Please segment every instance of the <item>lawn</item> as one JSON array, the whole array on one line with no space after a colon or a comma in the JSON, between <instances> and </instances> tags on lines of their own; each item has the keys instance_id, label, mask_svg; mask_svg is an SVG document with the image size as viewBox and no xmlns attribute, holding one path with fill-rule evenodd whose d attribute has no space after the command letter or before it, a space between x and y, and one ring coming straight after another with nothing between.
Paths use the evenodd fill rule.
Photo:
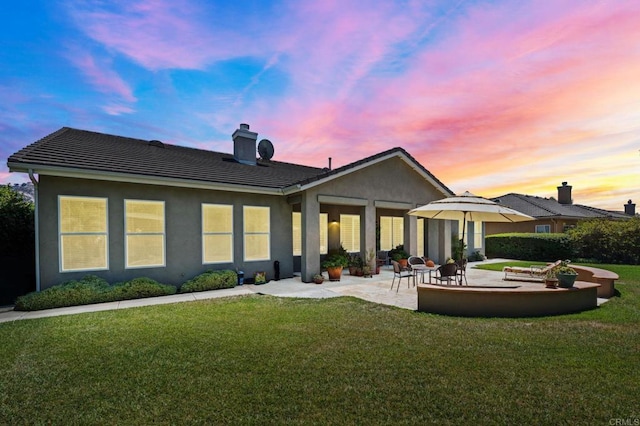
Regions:
<instances>
[{"instance_id":1,"label":"lawn","mask_svg":"<svg viewBox=\"0 0 640 426\"><path fill-rule=\"evenodd\" d=\"M539 424L609 424L616 419L640 419L640 399L637 391L640 380L640 281L637 266L629 276L621 274L618 296L598 309L578 314L530 319L477 319L439 316L383 306L353 298L314 300L251 296L29 320L0 324L0 422L8 424L181 424L188 423L223 424L253 423L376 424L416 423Z\"/></svg>"}]
</instances>

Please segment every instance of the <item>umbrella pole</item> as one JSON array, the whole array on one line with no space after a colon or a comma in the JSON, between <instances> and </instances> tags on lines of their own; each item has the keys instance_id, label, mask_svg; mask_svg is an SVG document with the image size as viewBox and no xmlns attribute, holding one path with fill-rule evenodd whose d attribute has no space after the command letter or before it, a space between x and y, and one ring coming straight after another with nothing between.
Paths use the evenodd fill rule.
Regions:
<instances>
[{"instance_id":1,"label":"umbrella pole","mask_svg":"<svg viewBox=\"0 0 640 426\"><path fill-rule=\"evenodd\" d=\"M461 248L460 255L460 262L459 266L463 266L464 252L464 242L465 236L466 220L466 216L467 212L465 210L463 218L462 236L460 244L461 245L460 250ZM460 285L462 285L462 274L460 274L459 286Z\"/></svg>"}]
</instances>

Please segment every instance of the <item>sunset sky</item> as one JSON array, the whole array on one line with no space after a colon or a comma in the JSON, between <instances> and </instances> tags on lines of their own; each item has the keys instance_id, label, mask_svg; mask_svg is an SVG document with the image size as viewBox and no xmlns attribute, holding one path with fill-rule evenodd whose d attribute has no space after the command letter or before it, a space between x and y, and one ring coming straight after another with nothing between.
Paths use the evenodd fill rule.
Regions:
<instances>
[{"instance_id":1,"label":"sunset sky","mask_svg":"<svg viewBox=\"0 0 640 426\"><path fill-rule=\"evenodd\" d=\"M640 203L640 0L466 1L443 0L333 1L76 0L3 2L0 40L0 182L25 183L27 176L8 172L5 159L15 151L64 126L232 153L231 133L243 122L275 145L275 160L325 167L332 156L334 168L396 146L402 146L455 193L469 191L487 198L513 192L549 197L557 195L556 189L564 180L573 186L574 203L621 211L628 198Z\"/></svg>"}]
</instances>

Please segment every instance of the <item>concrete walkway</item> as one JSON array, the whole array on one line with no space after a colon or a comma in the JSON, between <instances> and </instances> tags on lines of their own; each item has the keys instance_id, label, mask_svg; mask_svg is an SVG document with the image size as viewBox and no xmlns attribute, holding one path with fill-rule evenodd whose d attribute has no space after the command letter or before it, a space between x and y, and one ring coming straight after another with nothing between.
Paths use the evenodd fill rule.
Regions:
<instances>
[{"instance_id":1,"label":"concrete walkway","mask_svg":"<svg viewBox=\"0 0 640 426\"><path fill-rule=\"evenodd\" d=\"M369 278L350 276L347 271L338 282L325 281L323 284L303 283L299 277L270 282L263 285L242 285L235 288L148 298L70 307L28 312L14 311L12 307L0 308L0 322L6 322L27 319L67 315L154 305L184 302L216 298L258 294L264 294L282 297L311 298L326 298L344 296L351 296L376 303L413 310L417 310L417 292L413 284L407 288L407 279L403 279L398 291L390 289L393 277L393 270L383 268L380 274ZM487 271L473 268L476 264L500 262L505 259L493 259L482 262L470 262L467 271L467 278L469 285L480 286L511 285L541 285L540 283L512 282L502 282L503 275L501 272ZM598 299L598 306L605 299Z\"/></svg>"}]
</instances>

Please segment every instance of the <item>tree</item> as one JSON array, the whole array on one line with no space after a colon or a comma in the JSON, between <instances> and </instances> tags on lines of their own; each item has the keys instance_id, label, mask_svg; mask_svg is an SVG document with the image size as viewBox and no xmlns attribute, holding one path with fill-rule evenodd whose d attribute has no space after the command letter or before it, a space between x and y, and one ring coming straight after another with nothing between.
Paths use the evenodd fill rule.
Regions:
<instances>
[{"instance_id":1,"label":"tree","mask_svg":"<svg viewBox=\"0 0 640 426\"><path fill-rule=\"evenodd\" d=\"M11 189L10 185L0 186L0 256L26 256L33 257L35 249L34 216L34 204L28 200L21 194Z\"/></svg>"}]
</instances>

